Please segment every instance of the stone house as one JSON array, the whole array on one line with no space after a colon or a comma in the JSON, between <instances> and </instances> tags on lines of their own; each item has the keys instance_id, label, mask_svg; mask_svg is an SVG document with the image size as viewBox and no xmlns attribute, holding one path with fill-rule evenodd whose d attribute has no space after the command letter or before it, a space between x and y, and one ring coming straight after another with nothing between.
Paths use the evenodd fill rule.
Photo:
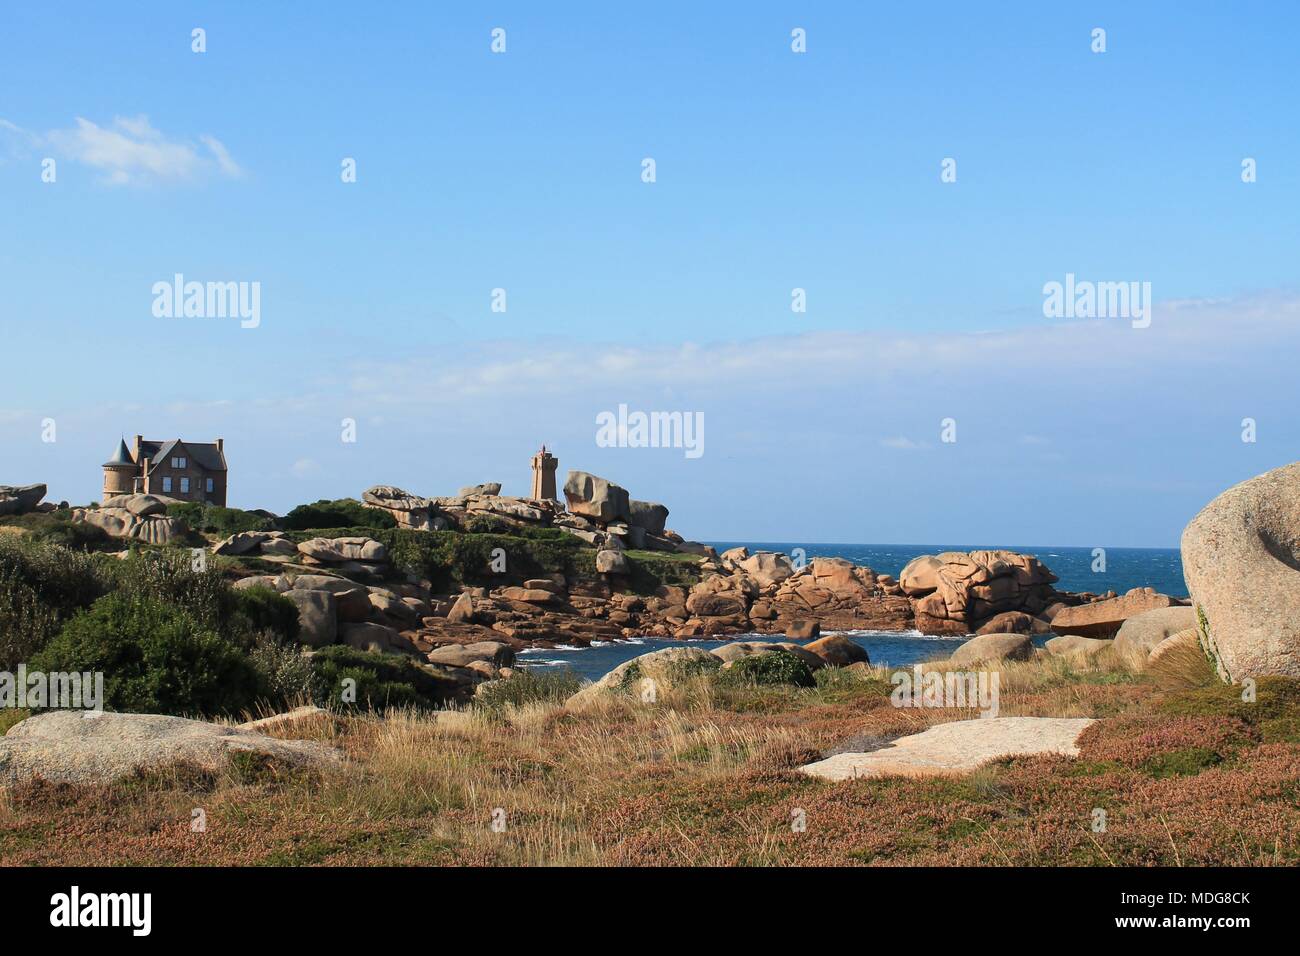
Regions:
<instances>
[{"instance_id":1,"label":"stone house","mask_svg":"<svg viewBox=\"0 0 1300 956\"><path fill-rule=\"evenodd\" d=\"M114 457L103 464L104 475L103 500L120 494L143 493L165 496L185 501L204 502L224 507L227 499L227 468L223 439L219 438L213 443L188 442L178 439L167 441L147 441L137 434L133 450L122 440Z\"/></svg>"}]
</instances>

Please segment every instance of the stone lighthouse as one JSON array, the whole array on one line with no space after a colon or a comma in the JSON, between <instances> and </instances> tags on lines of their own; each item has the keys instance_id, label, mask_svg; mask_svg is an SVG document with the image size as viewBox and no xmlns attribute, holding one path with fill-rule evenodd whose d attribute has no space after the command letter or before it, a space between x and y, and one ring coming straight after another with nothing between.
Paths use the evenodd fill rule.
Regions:
<instances>
[{"instance_id":1,"label":"stone lighthouse","mask_svg":"<svg viewBox=\"0 0 1300 956\"><path fill-rule=\"evenodd\" d=\"M538 453L531 458L532 474L531 498L535 500L557 500L556 477L558 459L551 455L543 445Z\"/></svg>"}]
</instances>

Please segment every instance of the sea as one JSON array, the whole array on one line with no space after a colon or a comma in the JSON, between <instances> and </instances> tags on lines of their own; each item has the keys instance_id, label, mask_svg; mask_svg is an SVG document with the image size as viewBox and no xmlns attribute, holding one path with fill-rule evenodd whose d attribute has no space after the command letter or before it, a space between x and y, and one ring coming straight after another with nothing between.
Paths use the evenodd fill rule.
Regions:
<instances>
[{"instance_id":1,"label":"sea","mask_svg":"<svg viewBox=\"0 0 1300 956\"><path fill-rule=\"evenodd\" d=\"M1179 549L1044 547L1005 545L939 545L817 544L781 542L708 542L720 552L743 545L754 551L776 551L796 558L839 557L897 577L905 565L916 557L940 552L1003 549L1037 556L1060 579L1055 586L1064 591L1114 592L1121 594L1138 586L1179 597L1187 597ZM627 660L662 648L689 645L708 650L743 638L737 635L723 640L681 640L645 637L613 642L598 642L587 648L529 649L520 654L518 663L541 670L568 668L584 679L596 680ZM853 630L842 633L866 649L873 663L900 668L949 655L966 638L926 636L914 631Z\"/></svg>"}]
</instances>

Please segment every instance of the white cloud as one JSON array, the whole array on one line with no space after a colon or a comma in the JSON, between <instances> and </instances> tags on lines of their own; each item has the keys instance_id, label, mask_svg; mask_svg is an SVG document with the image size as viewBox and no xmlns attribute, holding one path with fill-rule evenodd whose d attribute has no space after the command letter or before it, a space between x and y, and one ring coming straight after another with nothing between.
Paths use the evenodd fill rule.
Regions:
<instances>
[{"instance_id":1,"label":"white cloud","mask_svg":"<svg viewBox=\"0 0 1300 956\"><path fill-rule=\"evenodd\" d=\"M303 458L294 462L291 467L291 471L294 476L300 478L305 478L310 477L319 473L321 469L319 463L312 459L308 458Z\"/></svg>"},{"instance_id":2,"label":"white cloud","mask_svg":"<svg viewBox=\"0 0 1300 956\"><path fill-rule=\"evenodd\" d=\"M100 171L105 181L114 185L190 181L212 173L234 179L243 176L243 171L222 142L209 134L200 135L197 141L169 137L152 125L146 115L132 117L117 116L107 127L78 116L72 128L51 130L42 134L29 132L8 121L0 119L0 129L4 130L12 148L47 148L58 158L84 164Z\"/></svg>"},{"instance_id":3,"label":"white cloud","mask_svg":"<svg viewBox=\"0 0 1300 956\"><path fill-rule=\"evenodd\" d=\"M880 441L880 445L887 448L902 450L921 450L929 447L929 445L923 442L917 442L909 438L903 436L887 437Z\"/></svg>"}]
</instances>

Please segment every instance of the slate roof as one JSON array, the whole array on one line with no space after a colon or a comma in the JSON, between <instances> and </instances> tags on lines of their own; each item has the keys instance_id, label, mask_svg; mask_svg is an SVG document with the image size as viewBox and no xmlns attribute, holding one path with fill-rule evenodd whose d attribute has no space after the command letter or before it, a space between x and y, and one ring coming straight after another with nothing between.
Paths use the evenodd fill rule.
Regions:
<instances>
[{"instance_id":1,"label":"slate roof","mask_svg":"<svg viewBox=\"0 0 1300 956\"><path fill-rule=\"evenodd\" d=\"M104 463L104 467L119 465L134 465L135 463L124 439L122 439L116 452L110 460Z\"/></svg>"},{"instance_id":2,"label":"slate roof","mask_svg":"<svg viewBox=\"0 0 1300 956\"><path fill-rule=\"evenodd\" d=\"M166 442L142 441L140 448L141 457L156 463L166 461L172 454L173 450L180 445L187 455L205 470L215 472L223 472L227 470L224 455L215 443L195 443L174 439Z\"/></svg>"}]
</instances>

